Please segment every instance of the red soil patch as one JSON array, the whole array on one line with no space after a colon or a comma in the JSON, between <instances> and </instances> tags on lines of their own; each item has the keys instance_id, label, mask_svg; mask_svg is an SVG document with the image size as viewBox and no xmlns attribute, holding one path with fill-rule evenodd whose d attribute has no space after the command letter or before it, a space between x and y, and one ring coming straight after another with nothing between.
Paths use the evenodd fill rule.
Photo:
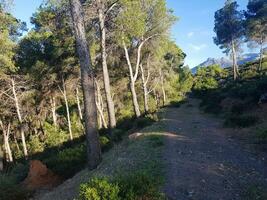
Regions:
<instances>
[{"instance_id":1,"label":"red soil patch","mask_svg":"<svg viewBox=\"0 0 267 200\"><path fill-rule=\"evenodd\" d=\"M29 172L27 177L24 181L23 183L26 187L27 188L31 190L42 189L49 189L54 187L58 185L62 182L62 178L61 178L48 169L46 165L44 165L41 161L37 160L32 160L34 161L30 161L30 167Z\"/></svg>"}]
</instances>

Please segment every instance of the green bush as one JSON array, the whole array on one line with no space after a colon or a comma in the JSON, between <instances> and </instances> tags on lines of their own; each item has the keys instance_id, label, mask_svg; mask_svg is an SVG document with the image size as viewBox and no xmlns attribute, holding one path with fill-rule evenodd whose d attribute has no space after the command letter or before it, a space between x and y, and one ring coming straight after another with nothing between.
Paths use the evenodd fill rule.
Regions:
<instances>
[{"instance_id":1,"label":"green bush","mask_svg":"<svg viewBox=\"0 0 267 200\"><path fill-rule=\"evenodd\" d=\"M118 177L113 181L109 181L105 178L94 178L87 183L81 184L80 189L79 196L79 200L134 200L147 199L160 200L164 199L163 194L159 192L158 184L159 186L159 180L154 177L148 173L143 171L139 171L125 176Z\"/></svg>"},{"instance_id":2,"label":"green bush","mask_svg":"<svg viewBox=\"0 0 267 200\"><path fill-rule=\"evenodd\" d=\"M100 136L100 143L102 151L106 151L110 149L112 147L112 143L108 137L106 136Z\"/></svg>"},{"instance_id":3,"label":"green bush","mask_svg":"<svg viewBox=\"0 0 267 200\"><path fill-rule=\"evenodd\" d=\"M53 147L57 147L61 145L69 139L69 134L68 136L67 132L66 132L59 128L57 128L54 126L48 123L45 123L44 125L44 129L46 134L45 143L46 147L50 148Z\"/></svg>"},{"instance_id":4,"label":"green bush","mask_svg":"<svg viewBox=\"0 0 267 200\"><path fill-rule=\"evenodd\" d=\"M19 186L17 180L13 177L9 175L6 175L0 174L0 199L3 200L27 200L30 194L29 191L28 191L20 185Z\"/></svg>"},{"instance_id":5,"label":"green bush","mask_svg":"<svg viewBox=\"0 0 267 200\"><path fill-rule=\"evenodd\" d=\"M112 141L114 142L118 142L122 140L123 136L124 134L125 136L126 131L119 129L112 129Z\"/></svg>"},{"instance_id":6,"label":"green bush","mask_svg":"<svg viewBox=\"0 0 267 200\"><path fill-rule=\"evenodd\" d=\"M118 185L114 183L110 183L107 179L101 178L103 179L97 178L93 178L92 180L87 183L83 184L81 184L80 189L79 196L79 200L118 200L122 199L119 197L119 187Z\"/></svg>"},{"instance_id":7,"label":"green bush","mask_svg":"<svg viewBox=\"0 0 267 200\"><path fill-rule=\"evenodd\" d=\"M119 177L118 184L120 188L120 197L125 200L130 200L149 199L158 200L163 199L163 195L159 192L158 184L159 186L159 180L154 177L148 173L143 171L139 171L125 176L120 178Z\"/></svg>"},{"instance_id":8,"label":"green bush","mask_svg":"<svg viewBox=\"0 0 267 200\"><path fill-rule=\"evenodd\" d=\"M64 149L60 151L51 157L48 158L44 160L44 162L47 166L50 169L57 174L63 177L68 178L72 176L76 173L83 169L86 163L87 156L86 155L86 144L82 144L75 147Z\"/></svg>"},{"instance_id":9,"label":"green bush","mask_svg":"<svg viewBox=\"0 0 267 200\"><path fill-rule=\"evenodd\" d=\"M254 116L234 116L236 115L228 117L227 117L224 123L225 126L227 127L240 128L244 128L249 127L254 125L259 121L258 117Z\"/></svg>"},{"instance_id":10,"label":"green bush","mask_svg":"<svg viewBox=\"0 0 267 200\"><path fill-rule=\"evenodd\" d=\"M31 154L33 154L37 153L42 152L44 151L44 147L45 147L44 143L41 141L40 140L39 136L35 135L33 136L31 136L28 143L27 142L28 149Z\"/></svg>"}]
</instances>

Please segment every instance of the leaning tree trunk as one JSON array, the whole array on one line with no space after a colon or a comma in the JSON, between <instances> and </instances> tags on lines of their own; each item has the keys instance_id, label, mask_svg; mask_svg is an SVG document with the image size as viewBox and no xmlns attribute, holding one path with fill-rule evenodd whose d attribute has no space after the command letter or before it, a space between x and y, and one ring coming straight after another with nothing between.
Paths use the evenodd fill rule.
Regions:
<instances>
[{"instance_id":1,"label":"leaning tree trunk","mask_svg":"<svg viewBox=\"0 0 267 200\"><path fill-rule=\"evenodd\" d=\"M102 62L102 66L103 76L104 86L107 104L107 108L109 120L109 128L114 128L116 125L116 120L115 113L114 104L113 100L111 96L110 82L108 69L107 64L106 42L106 32L105 21L105 17L102 5L100 1L101 0L98 0L99 7L98 10L98 14L100 26L101 40L101 48Z\"/></svg>"},{"instance_id":2,"label":"leaning tree trunk","mask_svg":"<svg viewBox=\"0 0 267 200\"><path fill-rule=\"evenodd\" d=\"M97 81L95 81L96 89L96 97L97 95L96 102L97 108L99 115L99 123L100 121L99 127L100 129L104 127L105 128L107 128L107 124L104 116L104 109L102 96L100 88L100 86L99 86Z\"/></svg>"},{"instance_id":3,"label":"leaning tree trunk","mask_svg":"<svg viewBox=\"0 0 267 200\"><path fill-rule=\"evenodd\" d=\"M89 50L86 38L82 6L80 0L69 0L71 13L72 17L74 32L76 40L76 46L80 62L81 74L81 82L83 90L84 102L84 121L86 133L87 148L88 164L88 168L92 169L96 168L101 161L101 149L99 139L99 135L97 129L97 110L95 102L95 94L94 75L92 67L91 59Z\"/></svg>"},{"instance_id":4,"label":"leaning tree trunk","mask_svg":"<svg viewBox=\"0 0 267 200\"><path fill-rule=\"evenodd\" d=\"M130 89L132 96L132 101L135 114L136 117L140 117L141 116L140 109L135 88L135 84L138 72L137 69L139 68L139 64L138 62L138 66L135 73L136 76L133 75L133 73L132 64L131 64L129 55L128 50L125 44L124 45L124 49L127 62L129 70L130 76Z\"/></svg>"},{"instance_id":5,"label":"leaning tree trunk","mask_svg":"<svg viewBox=\"0 0 267 200\"><path fill-rule=\"evenodd\" d=\"M24 130L25 129L21 126L23 126L23 122L20 110L20 107L19 102L17 96L15 85L15 82L12 78L11 80L13 96L15 104L17 115L20 125L20 131L22 143L23 151L25 157L29 156L28 155L27 147L26 142Z\"/></svg>"},{"instance_id":6,"label":"leaning tree trunk","mask_svg":"<svg viewBox=\"0 0 267 200\"><path fill-rule=\"evenodd\" d=\"M64 98L66 111L67 117L68 126L70 138L70 140L73 140L72 128L71 123L70 114L67 95L66 88L66 86L64 80L62 80L63 87L63 91L61 91Z\"/></svg>"}]
</instances>

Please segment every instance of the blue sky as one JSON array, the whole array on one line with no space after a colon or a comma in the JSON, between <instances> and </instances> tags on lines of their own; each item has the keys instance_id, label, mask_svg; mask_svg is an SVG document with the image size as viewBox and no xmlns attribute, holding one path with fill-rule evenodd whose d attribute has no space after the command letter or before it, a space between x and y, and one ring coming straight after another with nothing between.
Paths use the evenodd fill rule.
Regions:
<instances>
[{"instance_id":1,"label":"blue sky","mask_svg":"<svg viewBox=\"0 0 267 200\"><path fill-rule=\"evenodd\" d=\"M168 7L174 10L174 14L179 17L179 20L172 29L172 37L176 42L183 50L187 55L186 62L190 67L194 67L204 61L209 57L218 58L224 56L221 51L213 42L213 38L214 34L213 30L214 22L214 15L215 11L223 7L225 0L167 0ZM15 5L12 12L18 18L28 23L28 27L30 27L29 19L42 2L44 0L14 0ZM240 6L240 9L245 9L247 4L248 0L237 0Z\"/></svg>"}]
</instances>

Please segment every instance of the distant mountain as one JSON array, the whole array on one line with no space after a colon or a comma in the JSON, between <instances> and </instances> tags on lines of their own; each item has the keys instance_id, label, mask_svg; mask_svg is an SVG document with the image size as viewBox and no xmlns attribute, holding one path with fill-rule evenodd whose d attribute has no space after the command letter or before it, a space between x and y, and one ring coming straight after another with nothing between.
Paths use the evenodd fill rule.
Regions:
<instances>
[{"instance_id":1,"label":"distant mountain","mask_svg":"<svg viewBox=\"0 0 267 200\"><path fill-rule=\"evenodd\" d=\"M216 64L220 65L223 68L231 67L232 63L232 61L230 59L223 57L218 59L214 58L209 58L205 61L197 66L191 69L193 74L195 74L197 72L197 68L200 67L205 67ZM248 53L243 55L241 56L243 57L238 58L238 64L240 65L244 64L248 62L254 61L260 58L258 53ZM267 52L267 48L266 49L265 47L264 52Z\"/></svg>"}]
</instances>

